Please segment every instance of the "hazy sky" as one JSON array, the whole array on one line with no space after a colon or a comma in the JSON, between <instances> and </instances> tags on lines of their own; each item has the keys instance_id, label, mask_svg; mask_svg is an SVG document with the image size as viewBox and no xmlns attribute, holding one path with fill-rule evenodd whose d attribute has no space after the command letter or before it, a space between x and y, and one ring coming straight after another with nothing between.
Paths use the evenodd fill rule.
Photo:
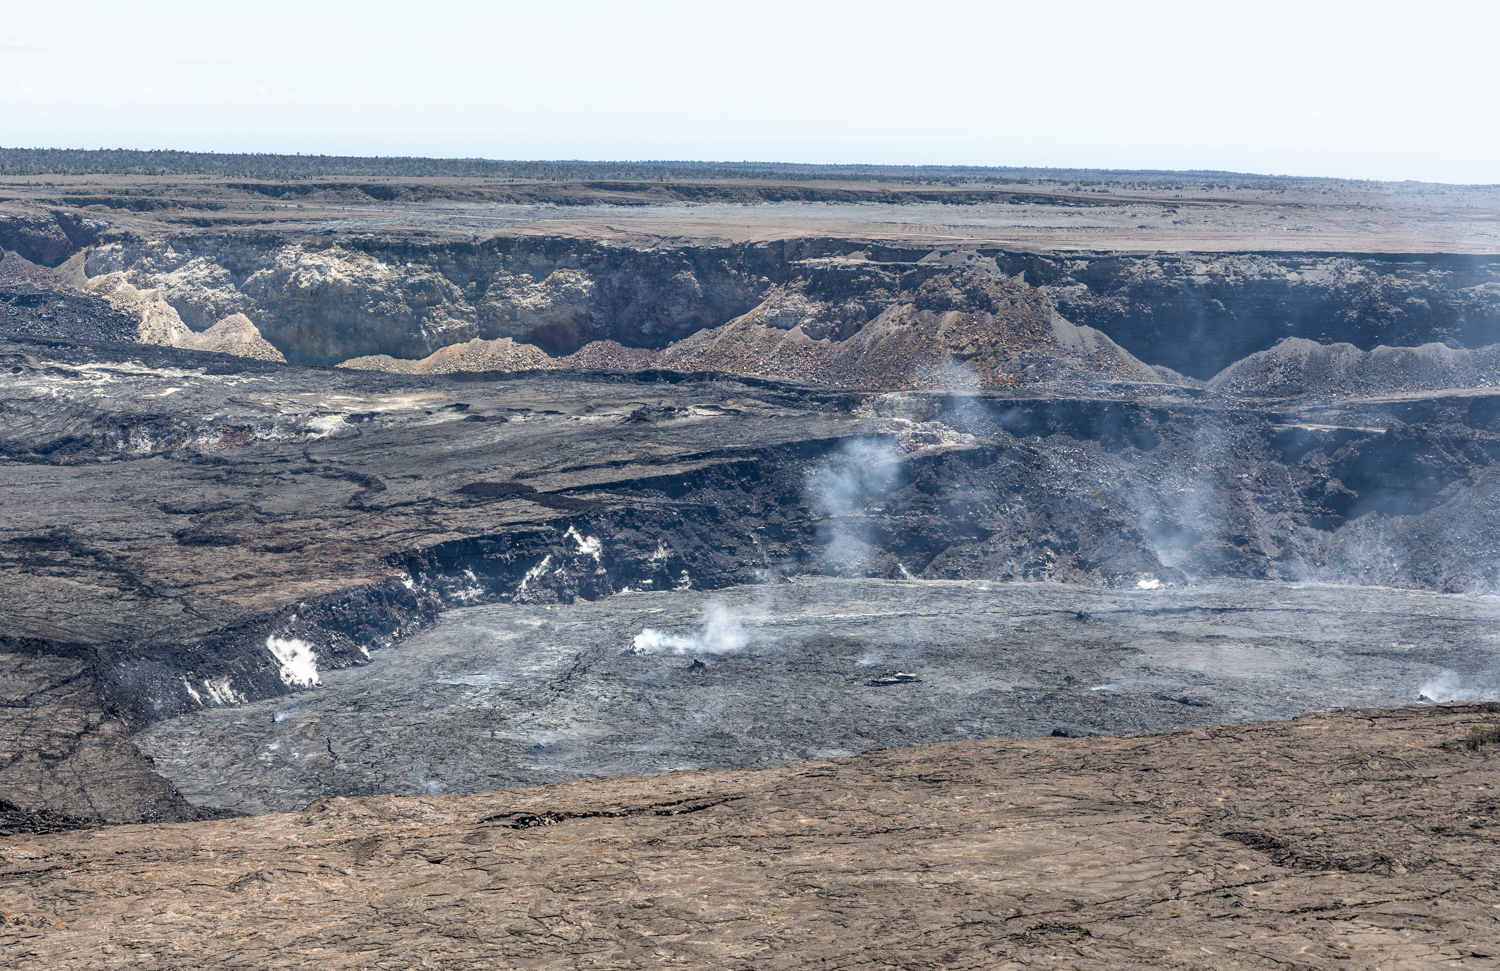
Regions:
<instances>
[{"instance_id":1,"label":"hazy sky","mask_svg":"<svg viewBox=\"0 0 1500 971\"><path fill-rule=\"evenodd\" d=\"M0 145L531 158L754 160L1225 169L1288 174L1500 183L1500 2L1358 3L888 2L633 3L321 2L189 3L148 0L47 4L0 0Z\"/></svg>"}]
</instances>

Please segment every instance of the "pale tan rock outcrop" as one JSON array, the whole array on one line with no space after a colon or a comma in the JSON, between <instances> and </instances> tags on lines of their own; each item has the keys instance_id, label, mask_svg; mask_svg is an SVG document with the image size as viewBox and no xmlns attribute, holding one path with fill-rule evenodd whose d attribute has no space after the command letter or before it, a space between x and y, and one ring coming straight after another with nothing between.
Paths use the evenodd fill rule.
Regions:
<instances>
[{"instance_id":1,"label":"pale tan rock outcrop","mask_svg":"<svg viewBox=\"0 0 1500 971\"><path fill-rule=\"evenodd\" d=\"M674 369L728 371L870 388L995 388L1068 377L1153 383L1180 380L1179 376L1143 364L1096 329L1076 326L1058 315L1045 295L1035 289L1009 283L962 277L933 279L888 307L842 339L836 337L850 328L839 307L802 300L798 294L774 293L753 311L714 329L702 331L668 347L659 356L660 365Z\"/></svg>"},{"instance_id":2,"label":"pale tan rock outcrop","mask_svg":"<svg viewBox=\"0 0 1500 971\"><path fill-rule=\"evenodd\" d=\"M138 289L122 273L114 272L99 275L85 282L83 288L105 299L115 308L139 320L137 338L143 343L220 353L266 361L285 362L285 356L264 338L251 320L242 313L231 314L201 333L196 333L184 323L178 311L155 289Z\"/></svg>"},{"instance_id":3,"label":"pale tan rock outcrop","mask_svg":"<svg viewBox=\"0 0 1500 971\"><path fill-rule=\"evenodd\" d=\"M719 371L828 383L851 387L974 390L1069 378L1157 383L1182 381L1179 374L1145 365L1096 329L1076 326L1059 315L1038 289L977 279L937 279L860 325L849 323L847 307L808 300L799 292L776 290L752 311L717 327L702 330L659 351L623 349L612 342L596 342L565 358L551 358L542 349L505 339L450 345L419 361L381 355L345 360L341 367L418 374L588 366L661 367L684 371Z\"/></svg>"},{"instance_id":4,"label":"pale tan rock outcrop","mask_svg":"<svg viewBox=\"0 0 1500 971\"><path fill-rule=\"evenodd\" d=\"M264 267L249 276L239 290L253 302L273 339L298 341L307 357L331 361L378 349L399 349L396 353L413 356L427 349L463 341L478 334L474 312L463 291L428 263L386 261L359 250L340 246L318 249L297 245L282 246Z\"/></svg>"},{"instance_id":5,"label":"pale tan rock outcrop","mask_svg":"<svg viewBox=\"0 0 1500 971\"><path fill-rule=\"evenodd\" d=\"M462 344L449 345L420 360L399 359L386 355L374 355L355 358L342 362L339 367L360 370L371 370L410 374L440 374L460 372L508 371L554 368L557 362L538 347L518 343L507 337L488 341L476 338Z\"/></svg>"},{"instance_id":6,"label":"pale tan rock outcrop","mask_svg":"<svg viewBox=\"0 0 1500 971\"><path fill-rule=\"evenodd\" d=\"M187 346L193 335L176 310L154 289L139 289L130 282L122 272L100 274L87 282L86 290L106 299L116 309L138 319L138 339L143 343L177 347Z\"/></svg>"},{"instance_id":7,"label":"pale tan rock outcrop","mask_svg":"<svg viewBox=\"0 0 1500 971\"><path fill-rule=\"evenodd\" d=\"M147 279L140 281L156 289L164 300L172 305L191 328L202 330L236 313L242 313L251 308L250 300L238 290L229 272L207 258L198 257L170 271L151 274L139 273Z\"/></svg>"},{"instance_id":8,"label":"pale tan rock outcrop","mask_svg":"<svg viewBox=\"0 0 1500 971\"><path fill-rule=\"evenodd\" d=\"M489 284L477 308L486 332L500 334L531 335L556 350L576 348L581 334L587 331L595 309L596 283L586 272L565 267L535 281L530 274L500 274Z\"/></svg>"},{"instance_id":9,"label":"pale tan rock outcrop","mask_svg":"<svg viewBox=\"0 0 1500 971\"><path fill-rule=\"evenodd\" d=\"M192 335L185 344L179 345L195 350L208 351L267 361L285 362L285 358L279 350L265 340L253 323L243 313L237 313L224 318L204 332Z\"/></svg>"},{"instance_id":10,"label":"pale tan rock outcrop","mask_svg":"<svg viewBox=\"0 0 1500 971\"><path fill-rule=\"evenodd\" d=\"M1286 397L1303 396L1400 394L1438 389L1495 387L1500 381L1500 345L1471 348L1456 348L1433 342L1414 347L1392 347L1381 345L1367 351L1348 343L1324 344L1301 338L1290 338L1236 362L1209 381L1208 387L1237 394Z\"/></svg>"}]
</instances>

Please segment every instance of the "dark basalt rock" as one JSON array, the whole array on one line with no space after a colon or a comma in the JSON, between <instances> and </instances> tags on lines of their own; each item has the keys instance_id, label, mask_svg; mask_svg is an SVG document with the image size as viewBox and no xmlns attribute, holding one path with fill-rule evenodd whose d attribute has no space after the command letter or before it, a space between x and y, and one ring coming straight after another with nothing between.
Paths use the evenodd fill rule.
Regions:
<instances>
[{"instance_id":1,"label":"dark basalt rock","mask_svg":"<svg viewBox=\"0 0 1500 971\"><path fill-rule=\"evenodd\" d=\"M26 809L4 800L0 800L0 837L25 834L36 835L94 828L100 824L96 821L49 810Z\"/></svg>"},{"instance_id":2,"label":"dark basalt rock","mask_svg":"<svg viewBox=\"0 0 1500 971\"><path fill-rule=\"evenodd\" d=\"M136 342L137 322L110 307L103 299L81 292L40 285L27 281L8 284L0 278L0 338L38 341L50 345L62 343L75 344L132 345ZM8 257L0 266L0 273L14 258Z\"/></svg>"}]
</instances>

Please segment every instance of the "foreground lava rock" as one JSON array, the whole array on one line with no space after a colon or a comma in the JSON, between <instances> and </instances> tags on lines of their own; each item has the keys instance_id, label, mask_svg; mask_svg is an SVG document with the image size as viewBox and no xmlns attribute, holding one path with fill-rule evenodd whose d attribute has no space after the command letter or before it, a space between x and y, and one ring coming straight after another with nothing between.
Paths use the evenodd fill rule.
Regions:
<instances>
[{"instance_id":1,"label":"foreground lava rock","mask_svg":"<svg viewBox=\"0 0 1500 971\"><path fill-rule=\"evenodd\" d=\"M1189 729L1161 736L956 742L761 770L599 780L473 796L317 800L301 813L154 827L133 826L0 839L0 942L11 968L238 968L405 968L770 967L1429 968L1446 961L1480 964L1500 952L1494 851L1500 770L1473 729L1500 720L1500 706L1471 704L1306 716L1290 722Z\"/></svg>"}]
</instances>

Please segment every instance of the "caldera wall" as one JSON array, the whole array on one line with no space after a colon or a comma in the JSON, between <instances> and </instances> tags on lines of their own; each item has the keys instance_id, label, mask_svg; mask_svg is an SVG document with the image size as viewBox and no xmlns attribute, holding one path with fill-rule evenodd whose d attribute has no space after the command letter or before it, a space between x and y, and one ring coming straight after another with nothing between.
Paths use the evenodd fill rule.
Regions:
<instances>
[{"instance_id":1,"label":"caldera wall","mask_svg":"<svg viewBox=\"0 0 1500 971\"><path fill-rule=\"evenodd\" d=\"M843 341L936 276L977 276L1037 288L1069 322L1095 327L1137 358L1204 380L1238 360L1290 337L1369 348L1437 343L1475 348L1500 341L1500 257L1444 255L1389 256L1309 254L1040 254L961 246L933 249L824 238L739 243L705 241L632 245L572 237L502 236L466 241L396 233L317 237L242 232L146 238L119 237L92 250L85 265L90 276L119 271L136 287L156 290L196 332L240 312L291 362L330 364L370 354L412 359L473 339L509 338L564 356L597 339L656 350L766 305L768 326L800 329L813 340Z\"/></svg>"}]
</instances>

